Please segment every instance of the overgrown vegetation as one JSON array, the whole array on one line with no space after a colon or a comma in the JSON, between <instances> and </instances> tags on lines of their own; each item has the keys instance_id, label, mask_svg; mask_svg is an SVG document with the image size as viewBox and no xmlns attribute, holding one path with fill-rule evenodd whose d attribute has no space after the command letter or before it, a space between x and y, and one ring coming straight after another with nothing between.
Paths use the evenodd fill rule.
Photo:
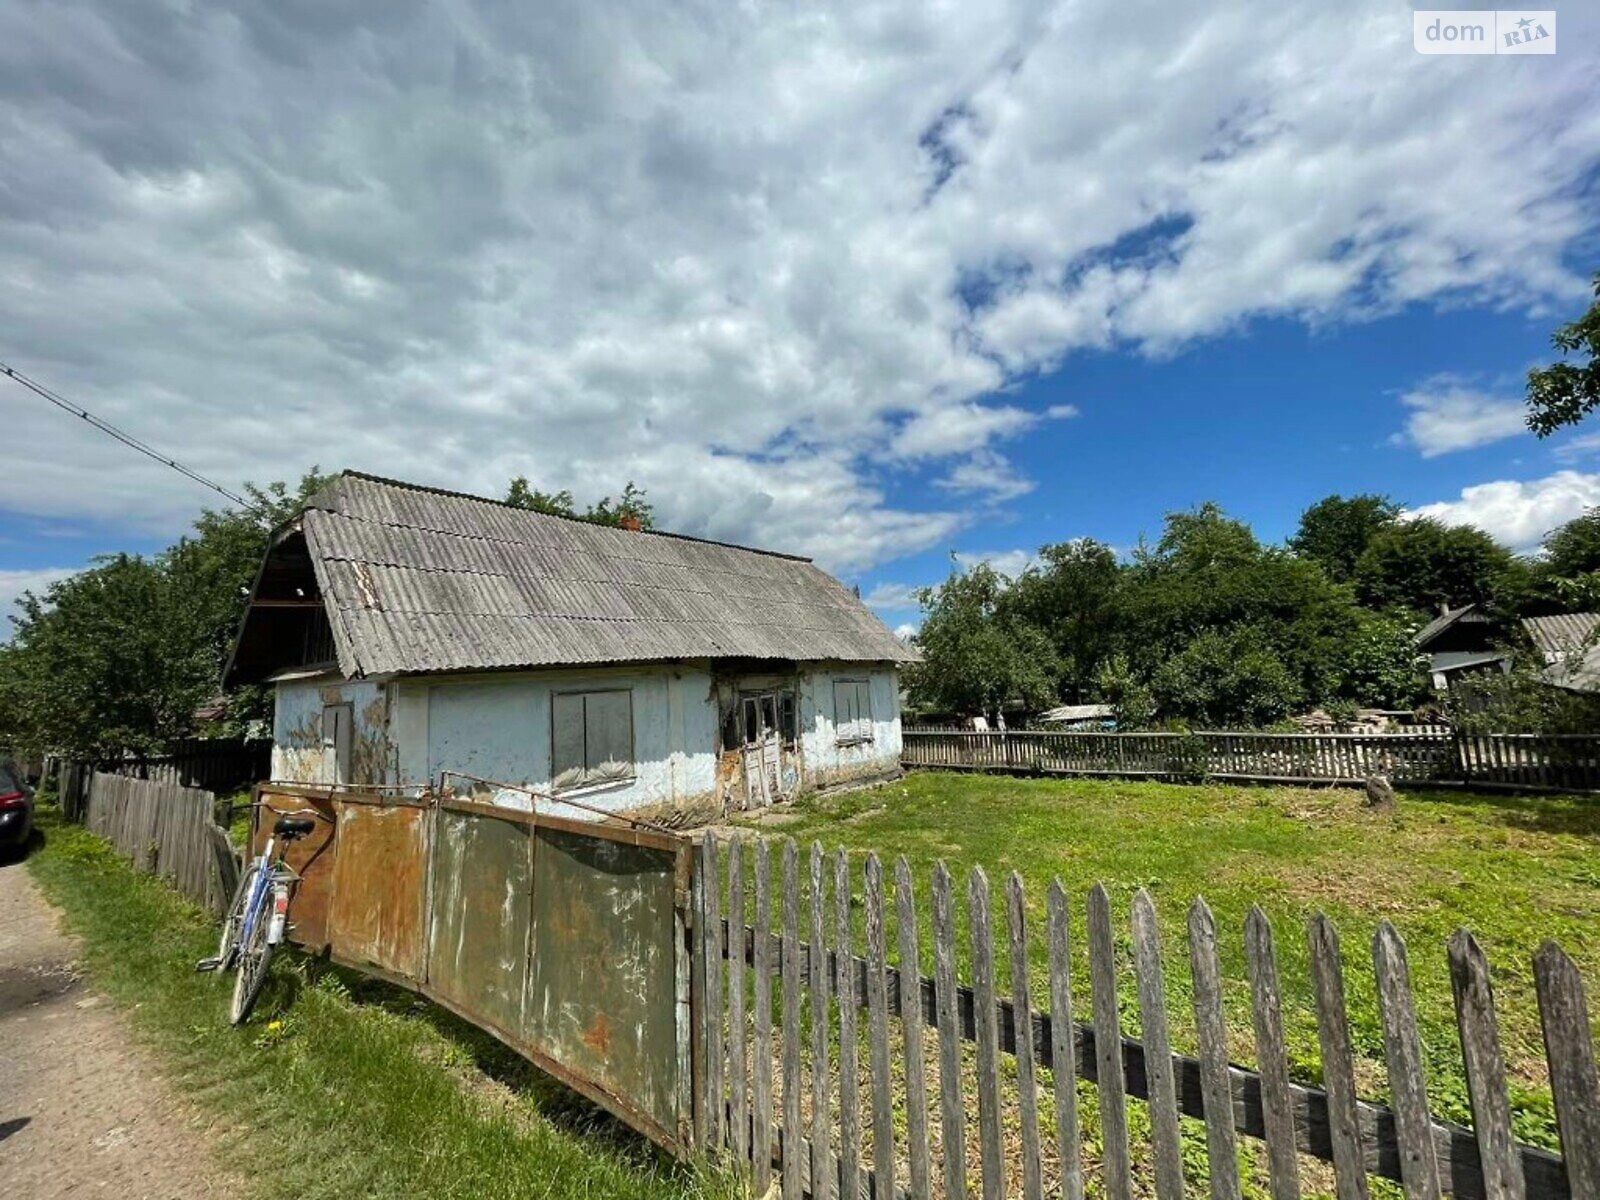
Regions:
<instances>
[{"instance_id":1,"label":"overgrown vegetation","mask_svg":"<svg viewBox=\"0 0 1600 1200\"><path fill-rule=\"evenodd\" d=\"M243 1030L227 1027L223 985L193 970L194 961L214 951L215 931L210 919L156 880L134 874L95 836L45 817L45 844L28 866L82 941L92 984L112 996L192 1099L227 1118L219 1153L260 1195L325 1200L375 1196L609 1198L731 1198L738 1189L718 1176L692 1173L664 1161L645 1144L489 1037L409 994L338 970L311 975L298 955L280 959L258 1013Z\"/></svg>"},{"instance_id":2,"label":"overgrown vegetation","mask_svg":"<svg viewBox=\"0 0 1600 1200\"><path fill-rule=\"evenodd\" d=\"M1518 623L1522 616L1569 611L1600 599L1600 508L1551 532L1542 558L1518 558L1483 531L1406 517L1387 497L1328 497L1305 510L1296 532L1283 547L1260 543L1251 528L1213 504L1169 515L1154 546L1141 542L1126 562L1092 539L1047 546L1015 580L982 565L953 572L947 583L920 594L925 617L917 641L925 659L905 674L913 703L942 712L992 714L1009 706L1033 710L1060 702L1109 702L1125 728L1149 723L1264 727L1310 707L1410 709L1430 695L1413 643L1415 633L1444 608L1478 603L1494 622L1498 639L1533 660ZM1540 720L1576 713L1576 728L1593 728L1592 704L1544 702ZM1500 719L1506 723L1531 714L1529 704L1515 704ZM1483 717L1486 697L1476 696L1471 711Z\"/></svg>"},{"instance_id":3,"label":"overgrown vegetation","mask_svg":"<svg viewBox=\"0 0 1600 1200\"><path fill-rule=\"evenodd\" d=\"M1060 878L1072 899L1075 1009L1089 1012L1083 902L1095 882L1108 886L1118 929L1120 1011L1126 1032L1139 1034L1137 995L1128 962L1128 913L1133 894L1141 885L1153 893L1160 918L1171 1021L1178 1049L1195 1052L1185 925L1187 908L1197 894L1209 901L1220 932L1232 1058L1253 1062L1253 1038L1242 930L1249 908L1258 903L1274 923L1282 975L1284 1016L1292 1072L1300 1081L1319 1081L1320 1061L1305 934L1307 920L1320 910L1333 920L1341 935L1360 1090L1368 1099L1388 1100L1369 946L1378 921L1393 921L1408 945L1432 1103L1440 1116L1470 1125L1445 948L1457 926L1472 930L1491 961L1510 1077L1515 1132L1526 1143L1557 1145L1530 962L1544 938L1559 940L1591 984L1600 979L1600 803L1576 798L1521 800L1448 793L1404 793L1392 814L1369 809L1355 791L1173 785L1138 782L1033 780L920 772L895 786L806 801L782 835L882 857L906 856L919 883L924 951L931 961L927 880L936 861L944 861L963 885L972 865L986 868L1002 913L999 887L1013 869L1028 886L1031 984L1047 1011L1044 897L1051 878ZM964 905L958 904L958 956L968 954Z\"/></svg>"}]
</instances>

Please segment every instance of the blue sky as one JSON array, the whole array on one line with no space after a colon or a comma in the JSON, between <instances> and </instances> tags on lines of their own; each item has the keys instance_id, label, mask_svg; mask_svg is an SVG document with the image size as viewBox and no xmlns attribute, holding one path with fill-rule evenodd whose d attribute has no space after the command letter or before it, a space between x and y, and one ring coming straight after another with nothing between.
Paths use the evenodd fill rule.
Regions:
<instances>
[{"instance_id":1,"label":"blue sky","mask_svg":"<svg viewBox=\"0 0 1600 1200\"><path fill-rule=\"evenodd\" d=\"M1521 377L1549 356L1549 332L1584 309L1600 249L1600 9L1562 10L1554 56L1419 56L1407 3L1371 0L1311 8L1254 0L1199 6L1171 0L1012 0L999 6L823 3L802 10L692 2L666 12L627 0L513 10L469 1L364 0L331 8L219 4L193 13L106 1L0 11L0 358L230 487L346 467L497 496L516 473L589 502L636 479L670 529L810 555L870 596L891 626L912 621L908 590L944 578L953 552L1017 569L1040 543L1090 535L1125 549L1170 511L1213 499L1277 540L1306 505L1331 492L1383 491L1417 511L1480 525L1521 549L1600 498L1600 430L1537 442L1520 428ZM18 469L0 472L0 604L111 551L154 552L184 530L209 495L8 383L0 389L0 431Z\"/></svg>"}]
</instances>

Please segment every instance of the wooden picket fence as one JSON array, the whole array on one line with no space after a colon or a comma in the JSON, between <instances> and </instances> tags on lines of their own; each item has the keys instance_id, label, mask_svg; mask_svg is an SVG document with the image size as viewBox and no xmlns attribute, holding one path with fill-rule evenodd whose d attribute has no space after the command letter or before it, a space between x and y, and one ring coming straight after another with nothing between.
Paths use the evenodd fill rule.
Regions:
<instances>
[{"instance_id":1,"label":"wooden picket fence","mask_svg":"<svg viewBox=\"0 0 1600 1200\"><path fill-rule=\"evenodd\" d=\"M1120 1200L1144 1193L1168 1200L1208 1192L1216 1200L1240 1196L1239 1138L1262 1142L1272 1200L1299 1200L1309 1159L1328 1163L1338 1200L1367 1200L1372 1177L1397 1181L1412 1200L1448 1195L1508 1200L1600 1197L1600 1086L1582 981L1567 954L1548 941L1532 962L1563 1155L1515 1142L1488 961L1470 933L1458 930L1447 945L1474 1129L1447 1124L1430 1113L1405 945L1387 921L1375 932L1373 954L1391 1107L1359 1100L1338 934L1320 914L1308 929L1324 1088L1290 1081L1273 929L1257 908L1244 928L1257 1057L1254 1071L1229 1060L1216 922L1202 899L1189 910L1187 931L1198 1058L1173 1053L1155 905L1142 889L1132 904L1131 940L1142 1040L1124 1037L1118 1009L1118 939L1106 890L1097 885L1086 902L1091 1020L1074 1021L1068 898L1058 880L1048 891L1049 1013L1036 1012L1028 981L1029 931L1023 881L1013 873L1005 886L1003 915L991 915L991 886L982 868L973 869L966 889L970 985L959 983L954 883L941 863L932 877L933 976L924 975L916 889L904 858L895 863L891 894L875 855L863 867L866 957L854 953L853 874L847 855L810 847L809 890L802 894L798 848L784 841L776 890L768 842L729 841L725 877L717 842L702 840L693 881L696 1141L748 1165L759 1197L779 1174L782 1197L1003 1199L1010 1188L1029 1200L1051 1195L1081 1200L1087 1191ZM1078 1081L1095 1085L1099 1168L1085 1171ZM1180 1114L1205 1122L1206 1184L1181 1156ZM996 974L995 925L1010 965L1009 989ZM893 904L899 966L890 965L886 909ZM1128 1095L1146 1101L1148 1121L1129 1123ZM747 924L747 875L753 876L753 923ZM1133 1128L1150 1130L1136 1160ZM1044 1102L1053 1107L1053 1138L1040 1114ZM974 1100L977 1140L968 1141Z\"/></svg>"},{"instance_id":2,"label":"wooden picket fence","mask_svg":"<svg viewBox=\"0 0 1600 1200\"><path fill-rule=\"evenodd\" d=\"M1600 734L1564 735L1438 732L1373 734L1192 732L1188 733L1091 733L1044 731L985 731L909 728L902 731L902 764L909 768L997 771L1063 775L1143 777L1173 780L1212 779L1249 782L1320 783L1359 782L1373 775L1385 775L1397 782L1534 791L1600 791Z\"/></svg>"},{"instance_id":3,"label":"wooden picket fence","mask_svg":"<svg viewBox=\"0 0 1600 1200\"><path fill-rule=\"evenodd\" d=\"M238 866L226 832L215 823L215 797L207 791L101 772L92 775L85 812L85 827L108 840L138 870L160 876L197 903L220 915L225 911L238 884Z\"/></svg>"}]
</instances>

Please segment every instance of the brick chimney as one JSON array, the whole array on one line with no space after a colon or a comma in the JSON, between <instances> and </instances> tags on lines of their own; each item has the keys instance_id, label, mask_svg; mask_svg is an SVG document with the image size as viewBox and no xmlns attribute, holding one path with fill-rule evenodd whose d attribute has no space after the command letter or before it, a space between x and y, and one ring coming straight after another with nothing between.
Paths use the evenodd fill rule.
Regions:
<instances>
[{"instance_id":1,"label":"brick chimney","mask_svg":"<svg viewBox=\"0 0 1600 1200\"><path fill-rule=\"evenodd\" d=\"M641 523L638 517L631 513L624 513L619 520L619 527L623 530L636 533L641 531Z\"/></svg>"}]
</instances>

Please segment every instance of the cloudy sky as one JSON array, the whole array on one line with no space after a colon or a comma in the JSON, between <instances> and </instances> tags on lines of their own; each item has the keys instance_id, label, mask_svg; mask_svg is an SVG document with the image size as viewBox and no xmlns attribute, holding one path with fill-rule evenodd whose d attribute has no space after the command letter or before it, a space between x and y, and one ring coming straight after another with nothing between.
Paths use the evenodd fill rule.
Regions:
<instances>
[{"instance_id":1,"label":"cloudy sky","mask_svg":"<svg viewBox=\"0 0 1600 1200\"><path fill-rule=\"evenodd\" d=\"M909 589L979 556L1017 567L1038 543L1088 534L1127 547L1169 511L1213 498L1275 539L1320 495L1374 489L1451 520L1472 520L1521 547L1600 497L1600 425L1540 443L1519 422L1520 377L1547 356L1549 330L1582 310L1600 254L1600 19L1593 3L1560 9L1556 56L1422 57L1412 47L1412 10L1399 0L1287 6L1281 0L778 4L478 3L306 0L215 4L14 0L0 8L0 358L230 486L346 466L496 496L515 473L588 500L637 479L669 528L810 554L873 597L891 624L910 618ZM0 600L113 549L157 549L184 528L208 494L1 380Z\"/></svg>"}]
</instances>

